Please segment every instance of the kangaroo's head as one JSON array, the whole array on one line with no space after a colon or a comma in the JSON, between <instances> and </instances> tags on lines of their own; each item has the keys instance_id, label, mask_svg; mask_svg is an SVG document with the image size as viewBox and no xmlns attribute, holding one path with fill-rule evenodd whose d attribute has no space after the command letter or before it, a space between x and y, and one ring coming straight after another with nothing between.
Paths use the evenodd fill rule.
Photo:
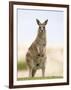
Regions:
<instances>
[{"instance_id":1,"label":"kangaroo's head","mask_svg":"<svg viewBox=\"0 0 71 90\"><path fill-rule=\"evenodd\" d=\"M36 20L39 27L39 31L42 32L46 31L45 30L45 27L48 21L49 20L45 20L42 24L37 18Z\"/></svg>"}]
</instances>

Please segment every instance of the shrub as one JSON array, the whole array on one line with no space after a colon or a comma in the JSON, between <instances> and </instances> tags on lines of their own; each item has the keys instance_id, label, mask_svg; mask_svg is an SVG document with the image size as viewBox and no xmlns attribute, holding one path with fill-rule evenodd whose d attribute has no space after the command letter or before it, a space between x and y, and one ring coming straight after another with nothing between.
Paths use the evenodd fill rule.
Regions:
<instances>
[{"instance_id":1,"label":"shrub","mask_svg":"<svg viewBox=\"0 0 71 90\"><path fill-rule=\"evenodd\" d=\"M27 65L25 61L23 60L18 60L17 65L17 70L27 70Z\"/></svg>"}]
</instances>

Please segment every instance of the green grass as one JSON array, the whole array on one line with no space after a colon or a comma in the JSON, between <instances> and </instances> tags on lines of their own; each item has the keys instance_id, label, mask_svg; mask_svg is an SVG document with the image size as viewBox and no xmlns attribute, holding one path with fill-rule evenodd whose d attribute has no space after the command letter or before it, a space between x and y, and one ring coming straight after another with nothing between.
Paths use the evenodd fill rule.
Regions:
<instances>
[{"instance_id":1,"label":"green grass","mask_svg":"<svg viewBox=\"0 0 71 90\"><path fill-rule=\"evenodd\" d=\"M27 70L27 65L25 61L23 60L18 60L17 65L17 69L18 71L21 70L19 71L23 70Z\"/></svg>"},{"instance_id":2,"label":"green grass","mask_svg":"<svg viewBox=\"0 0 71 90\"><path fill-rule=\"evenodd\" d=\"M50 79L60 79L64 77L60 76L49 76L47 77L39 77L27 78L29 77L23 78L17 78L18 81L23 80L37 80Z\"/></svg>"}]
</instances>

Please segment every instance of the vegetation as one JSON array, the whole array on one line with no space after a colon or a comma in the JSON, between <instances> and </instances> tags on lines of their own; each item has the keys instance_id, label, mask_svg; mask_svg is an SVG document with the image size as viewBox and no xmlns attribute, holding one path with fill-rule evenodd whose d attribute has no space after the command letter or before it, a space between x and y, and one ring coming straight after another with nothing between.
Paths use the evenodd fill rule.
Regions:
<instances>
[{"instance_id":1,"label":"vegetation","mask_svg":"<svg viewBox=\"0 0 71 90\"><path fill-rule=\"evenodd\" d=\"M22 78L18 78L16 79L20 81L21 80L37 80L50 79L59 79L64 77L60 76L49 76L47 77L38 77L28 78L30 77Z\"/></svg>"},{"instance_id":2,"label":"vegetation","mask_svg":"<svg viewBox=\"0 0 71 90\"><path fill-rule=\"evenodd\" d=\"M27 70L27 65L25 61L26 60L18 60L17 65L17 70Z\"/></svg>"}]
</instances>

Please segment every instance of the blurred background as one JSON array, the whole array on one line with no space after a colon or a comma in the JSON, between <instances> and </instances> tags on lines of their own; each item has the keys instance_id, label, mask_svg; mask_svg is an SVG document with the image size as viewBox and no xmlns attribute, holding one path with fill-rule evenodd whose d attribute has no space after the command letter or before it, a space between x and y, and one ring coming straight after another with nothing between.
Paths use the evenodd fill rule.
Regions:
<instances>
[{"instance_id":1,"label":"blurred background","mask_svg":"<svg viewBox=\"0 0 71 90\"><path fill-rule=\"evenodd\" d=\"M18 72L17 74L18 80L22 79L29 76L29 74L27 66L25 60L26 62L25 58L26 52L27 54L28 49L32 43L35 39L37 35L38 27L37 22L36 24L36 19L39 19L42 24L46 19L48 19L48 22L46 26L46 30L47 44L47 49L46 47L47 55L47 60L46 65L45 76L48 77L54 78L59 77L59 78L61 77L62 79L63 75L63 71L64 55L64 47L63 49L64 45L64 12L59 10L60 11L50 10L40 10L24 9L17 9L17 21L18 37L17 35L18 39L18 55L17 68ZM35 77L40 77L42 76L41 71L42 70L38 70L36 73Z\"/></svg>"}]
</instances>

